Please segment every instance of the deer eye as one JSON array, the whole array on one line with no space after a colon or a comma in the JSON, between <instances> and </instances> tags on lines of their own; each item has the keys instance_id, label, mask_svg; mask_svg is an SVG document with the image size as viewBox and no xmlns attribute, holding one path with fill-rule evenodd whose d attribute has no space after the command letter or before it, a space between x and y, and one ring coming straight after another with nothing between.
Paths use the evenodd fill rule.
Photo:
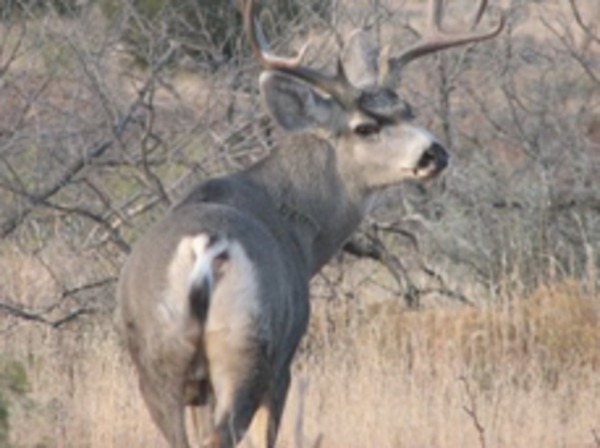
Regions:
<instances>
[{"instance_id":1,"label":"deer eye","mask_svg":"<svg viewBox=\"0 0 600 448\"><path fill-rule=\"evenodd\" d=\"M364 123L360 124L354 128L354 133L359 136L364 137L368 137L373 136L379 134L381 128L378 124L374 123Z\"/></svg>"}]
</instances>

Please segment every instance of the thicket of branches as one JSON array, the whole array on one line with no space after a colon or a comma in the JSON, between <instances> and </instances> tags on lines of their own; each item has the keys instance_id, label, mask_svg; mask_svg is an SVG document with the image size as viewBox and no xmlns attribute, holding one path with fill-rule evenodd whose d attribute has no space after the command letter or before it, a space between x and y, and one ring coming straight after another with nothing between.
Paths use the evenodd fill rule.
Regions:
<instances>
[{"instance_id":1,"label":"thicket of branches","mask_svg":"<svg viewBox=\"0 0 600 448\"><path fill-rule=\"evenodd\" d=\"M37 258L54 283L44 307L27 307L0 284L0 307L11 315L58 326L86 312L111 310L115 278L127 252L140 233L196 181L245 166L268 153L279 137L259 105L256 90L257 69L239 33L212 40L210 24L202 21L202 9L195 9L193 36L205 36L201 48L190 46L190 38L172 30L171 15L148 17L132 1L107 13L101 2L75 2L68 15L55 7L34 8L36 2L16 1L18 13L0 14L0 219L2 257L15 252ZM366 257L381 264L383 284L414 306L427 295L470 302L507 290L522 291L548 281L573 276L594 287L600 254L600 93L600 31L583 1L531 3L511 1L508 30L494 42L445 53L414 65L405 76L402 92L419 113L418 122L436 131L455 156L445 177L432 185L407 185L386 194L372 219L320 282L337 282ZM309 56L317 66L331 65L340 38L353 26L368 25L381 40L403 45L416 38L422 26L422 2L383 0L326 2L328 14L322 14L309 3L289 1L295 5L294 14L279 17L266 7L264 13L273 24L270 37L279 52L290 52L309 37L319 41ZM471 2L452 2L451 19L461 19ZM143 50L143 65L132 47L131 23L135 23L135 41Z\"/></svg>"}]
</instances>

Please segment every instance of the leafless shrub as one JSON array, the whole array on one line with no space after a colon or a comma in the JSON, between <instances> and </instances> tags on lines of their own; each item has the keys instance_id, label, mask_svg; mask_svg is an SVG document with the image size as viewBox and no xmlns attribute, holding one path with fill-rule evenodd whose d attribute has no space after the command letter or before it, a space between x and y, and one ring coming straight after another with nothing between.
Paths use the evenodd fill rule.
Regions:
<instances>
[{"instance_id":1,"label":"leafless shrub","mask_svg":"<svg viewBox=\"0 0 600 448\"><path fill-rule=\"evenodd\" d=\"M518 294L545 282L571 276L597 281L595 274L589 275L598 263L599 219L600 203L596 192L599 164L597 145L590 136L590 124L599 111L597 30L572 18L581 14L574 0L565 11L557 4L522 7L512 6L512 26L502 41L441 57L427 66L405 83L422 103L420 109L437 124L456 154L454 168L431 194L421 186L405 192L401 201L390 196L390 202L404 207L404 215L394 215L383 209L383 215L396 221L394 228L409 231L418 238L420 251L433 268L442 271L448 281L459 278L462 284L477 284L489 292L511 291ZM574 37L574 22L587 36L585 45L580 45Z\"/></svg>"}]
</instances>

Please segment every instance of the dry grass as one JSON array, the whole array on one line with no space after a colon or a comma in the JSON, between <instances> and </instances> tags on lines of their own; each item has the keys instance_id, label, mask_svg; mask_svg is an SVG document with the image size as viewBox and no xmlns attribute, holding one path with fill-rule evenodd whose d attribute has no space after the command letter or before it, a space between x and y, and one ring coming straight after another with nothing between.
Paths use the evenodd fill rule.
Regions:
<instances>
[{"instance_id":1,"label":"dry grass","mask_svg":"<svg viewBox=\"0 0 600 448\"><path fill-rule=\"evenodd\" d=\"M372 306L350 326L339 331L333 344L324 348L317 361L308 364L299 374L312 384L308 394L309 434L324 434L324 447L475 447L479 446L506 447L575 447L594 446L593 430L598 427L600 383L597 374L600 358L600 326L598 297L582 294L575 283L540 289L530 297L505 306L486 309L433 309L409 313L392 304Z\"/></svg>"},{"instance_id":2,"label":"dry grass","mask_svg":"<svg viewBox=\"0 0 600 448\"><path fill-rule=\"evenodd\" d=\"M320 438L322 448L353 447L574 447L597 446L593 434L600 430L600 375L600 297L584 293L576 282L543 287L527 298L506 299L503 304L485 309L462 308L407 311L395 302L316 302L307 351L299 357L280 439L280 447L297 447L300 432L303 446L310 447ZM131 367L116 339L109 316L93 316L59 330L26 322L7 327L0 342L0 354L25 364L31 389L27 397L11 400L11 440L16 447L110 448L165 447L144 410ZM36 267L13 254L9 264L21 263L19 272L4 270L0 282L18 292ZM30 302L32 290L25 289L25 300ZM329 322L328 331L319 322Z\"/></svg>"}]
</instances>

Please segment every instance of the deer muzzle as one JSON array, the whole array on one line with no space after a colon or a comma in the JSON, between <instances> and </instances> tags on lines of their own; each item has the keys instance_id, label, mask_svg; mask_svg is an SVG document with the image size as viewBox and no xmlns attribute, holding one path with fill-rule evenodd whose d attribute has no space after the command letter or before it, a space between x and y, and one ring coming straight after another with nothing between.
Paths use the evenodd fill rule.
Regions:
<instances>
[{"instance_id":1,"label":"deer muzzle","mask_svg":"<svg viewBox=\"0 0 600 448\"><path fill-rule=\"evenodd\" d=\"M415 170L420 177L424 177L426 178L435 176L442 172L448 165L449 161L449 154L445 148L439 143L434 141L424 152L418 162Z\"/></svg>"}]
</instances>

